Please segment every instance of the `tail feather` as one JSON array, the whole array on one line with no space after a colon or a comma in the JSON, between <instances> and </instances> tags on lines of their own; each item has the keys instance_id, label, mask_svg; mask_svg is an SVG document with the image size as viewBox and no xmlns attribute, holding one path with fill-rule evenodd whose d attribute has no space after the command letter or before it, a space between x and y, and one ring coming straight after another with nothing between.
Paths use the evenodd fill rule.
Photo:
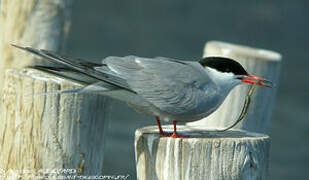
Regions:
<instances>
[{"instance_id":1,"label":"tail feather","mask_svg":"<svg viewBox=\"0 0 309 180\"><path fill-rule=\"evenodd\" d=\"M71 80L81 84L86 85L92 84L97 82L100 81L96 79L81 73L79 71L75 71L75 70L63 67L58 67L40 66L37 65L33 66L27 66L30 68L35 69L55 75L59 77Z\"/></svg>"},{"instance_id":2,"label":"tail feather","mask_svg":"<svg viewBox=\"0 0 309 180\"><path fill-rule=\"evenodd\" d=\"M122 88L135 93L129 86L126 82L126 81L107 73L97 71L92 67L95 66L100 66L100 64L91 62L83 61L85 60L65 56L59 55L55 53L45 50L40 50L27 47L23 47L15 45L13 45L14 47L30 52L46 59L54 63L56 63L64 65L70 69L70 70L80 72L78 73L83 74L99 81L103 81L111 84L117 87ZM102 67L105 64L101 64ZM57 73L60 75L62 74Z\"/></svg>"}]
</instances>

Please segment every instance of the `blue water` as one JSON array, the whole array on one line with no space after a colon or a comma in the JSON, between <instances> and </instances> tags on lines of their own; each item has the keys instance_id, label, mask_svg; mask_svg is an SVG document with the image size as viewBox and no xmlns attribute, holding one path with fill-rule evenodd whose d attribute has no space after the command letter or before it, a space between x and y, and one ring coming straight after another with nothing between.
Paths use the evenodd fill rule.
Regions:
<instances>
[{"instance_id":1,"label":"blue water","mask_svg":"<svg viewBox=\"0 0 309 180\"><path fill-rule=\"evenodd\" d=\"M308 72L309 64L308 44L309 22L309 1L304 0L292 1L288 0L276 1L263 0L257 1L240 0L236 2L219 0L213 1L198 0L192 1L182 0L172 1L160 0L152 1L133 0L129 1L117 0L95 0L89 1L75 0L73 5L72 30L69 35L67 48L64 53L94 60L98 60L111 55L121 56L133 54L146 57L163 56L184 59L195 60L200 59L205 42L211 40L218 40L274 50L283 54L283 63L276 106L274 110L271 128L269 132L272 140L270 170L271 178L284 180L293 179L308 179L309 161L309 120L308 116L309 106L309 76ZM134 140L134 129L155 123L154 119L140 115L120 102L115 102L108 137L104 173L109 174L130 174L131 179L135 179Z\"/></svg>"}]
</instances>

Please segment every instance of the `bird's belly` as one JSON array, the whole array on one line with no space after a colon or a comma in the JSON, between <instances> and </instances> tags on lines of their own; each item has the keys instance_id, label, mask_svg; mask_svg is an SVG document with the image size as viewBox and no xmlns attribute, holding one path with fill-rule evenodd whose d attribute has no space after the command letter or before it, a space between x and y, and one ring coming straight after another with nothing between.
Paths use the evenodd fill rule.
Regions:
<instances>
[{"instance_id":1,"label":"bird's belly","mask_svg":"<svg viewBox=\"0 0 309 180\"><path fill-rule=\"evenodd\" d=\"M213 96L210 98L208 98L198 104L196 108L192 109L187 109L189 110L184 113L180 114L166 114L166 118L162 117L167 121L172 121L189 122L199 120L204 118L208 116L216 110L218 109L218 108L222 103L225 98L221 96Z\"/></svg>"},{"instance_id":2,"label":"bird's belly","mask_svg":"<svg viewBox=\"0 0 309 180\"><path fill-rule=\"evenodd\" d=\"M198 99L199 103L194 107L190 106L189 107L183 106L184 110L183 113L175 114L169 113L161 110L157 107L147 101L143 98L139 97L135 97L133 102L131 97L129 101L126 102L138 112L147 115L160 117L160 120L169 121L174 121L187 122L199 120L206 117L215 111L222 103L226 96L223 96L224 93L217 94L217 91L211 91L215 93L211 94L209 94L209 93L204 96L200 96L199 101Z\"/></svg>"}]
</instances>

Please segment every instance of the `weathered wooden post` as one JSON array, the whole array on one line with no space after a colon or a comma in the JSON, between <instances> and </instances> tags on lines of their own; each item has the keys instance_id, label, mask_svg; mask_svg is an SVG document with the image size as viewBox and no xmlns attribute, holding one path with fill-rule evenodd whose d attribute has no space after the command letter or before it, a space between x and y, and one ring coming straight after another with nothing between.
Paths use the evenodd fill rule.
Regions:
<instances>
[{"instance_id":1,"label":"weathered wooden post","mask_svg":"<svg viewBox=\"0 0 309 180\"><path fill-rule=\"evenodd\" d=\"M246 70L250 73L255 74L270 80L277 84L273 89L257 87L252 96L250 105L247 114L244 118L235 128L239 128L254 132L265 133L269 127L277 90L281 63L281 55L275 52L266 50L253 48L245 46L237 45L223 42L211 41L206 44L204 51L204 57L211 56L219 56L228 57L236 60L245 67ZM203 120L187 123L187 125L194 126L198 128L209 128L222 129L229 126L235 122L239 115L243 106L244 100L250 86L246 85L242 85L234 88L230 93L218 110Z\"/></svg>"},{"instance_id":2,"label":"weathered wooden post","mask_svg":"<svg viewBox=\"0 0 309 180\"><path fill-rule=\"evenodd\" d=\"M1 172L6 171L7 178L12 178L8 170L18 173L25 170L30 170L32 175L37 171L56 168L57 169L70 168L75 169L82 174L98 174L102 171L104 141L109 104L105 98L97 95L74 95L70 94L62 95L33 96L30 94L54 91L69 88L77 87L78 85L58 78L30 70L7 70L4 84L4 73L6 68L20 68L38 63L43 64L48 61L42 61L34 56L12 48L11 44L47 49L60 52L64 47L67 34L69 30L72 0L0 0L0 11L0 91L1 96L0 151L0 164ZM23 174L19 174L22 179L34 179Z\"/></svg>"},{"instance_id":3,"label":"weathered wooden post","mask_svg":"<svg viewBox=\"0 0 309 180\"><path fill-rule=\"evenodd\" d=\"M79 87L80 85L37 71L29 69L5 69L10 68L21 68L38 63L43 64L47 63L36 57L12 47L11 44L51 50L58 52L64 48L66 36L70 26L70 19L72 0L1 0L0 9L0 91L4 91L1 95L0 136L0 180L5 175L7 179L38 179L37 175L55 175L55 179L61 175L102 175L105 136L110 105L110 100L100 95L80 94L60 94L36 95L46 92L52 92ZM58 170L58 173L51 172L48 170ZM87 177L79 177L80 180Z\"/></svg>"},{"instance_id":4,"label":"weathered wooden post","mask_svg":"<svg viewBox=\"0 0 309 180\"><path fill-rule=\"evenodd\" d=\"M100 95L86 94L64 94L34 95L36 94L80 87L80 85L35 70L27 69L20 70L12 69L6 70L2 102L2 108L0 128L0 168L4 170L8 173L9 170L20 172L20 170L30 170L33 176L37 172L46 172L46 170L55 169L62 170L69 169L73 169L70 173L61 173L65 175L75 175L78 173L86 175L101 175L103 167L103 157L106 127L106 122L109 110L108 99ZM30 174L19 174L24 180Z\"/></svg>"},{"instance_id":5,"label":"weathered wooden post","mask_svg":"<svg viewBox=\"0 0 309 180\"><path fill-rule=\"evenodd\" d=\"M139 180L208 180L212 179L225 180L263 180L268 179L268 168L270 140L267 135L244 131L239 130L223 132L219 132L203 130L204 131L178 126L179 132L191 136L188 138L173 138L160 136L156 127L152 126L136 130L135 138L135 153L137 166L137 176ZM164 130L168 129L172 132L172 126L164 126Z\"/></svg>"}]
</instances>

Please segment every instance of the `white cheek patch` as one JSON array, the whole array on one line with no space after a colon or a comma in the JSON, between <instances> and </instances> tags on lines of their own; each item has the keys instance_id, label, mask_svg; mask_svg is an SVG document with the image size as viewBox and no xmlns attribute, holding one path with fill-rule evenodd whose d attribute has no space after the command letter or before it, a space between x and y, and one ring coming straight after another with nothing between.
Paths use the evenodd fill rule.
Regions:
<instances>
[{"instance_id":1,"label":"white cheek patch","mask_svg":"<svg viewBox=\"0 0 309 180\"><path fill-rule=\"evenodd\" d=\"M216 85L225 89L228 90L232 88L236 85L241 83L241 81L239 81L233 73L229 72L230 73L224 72L217 71L217 70L212 68L206 67L207 72L209 76Z\"/></svg>"},{"instance_id":2,"label":"white cheek patch","mask_svg":"<svg viewBox=\"0 0 309 180\"><path fill-rule=\"evenodd\" d=\"M229 72L230 73L225 72L221 72L216 70L217 69L209 68L207 67L208 72L210 76L213 80L220 80L218 81L224 80L222 81L227 80L235 79L234 78L235 75L233 73Z\"/></svg>"}]
</instances>

